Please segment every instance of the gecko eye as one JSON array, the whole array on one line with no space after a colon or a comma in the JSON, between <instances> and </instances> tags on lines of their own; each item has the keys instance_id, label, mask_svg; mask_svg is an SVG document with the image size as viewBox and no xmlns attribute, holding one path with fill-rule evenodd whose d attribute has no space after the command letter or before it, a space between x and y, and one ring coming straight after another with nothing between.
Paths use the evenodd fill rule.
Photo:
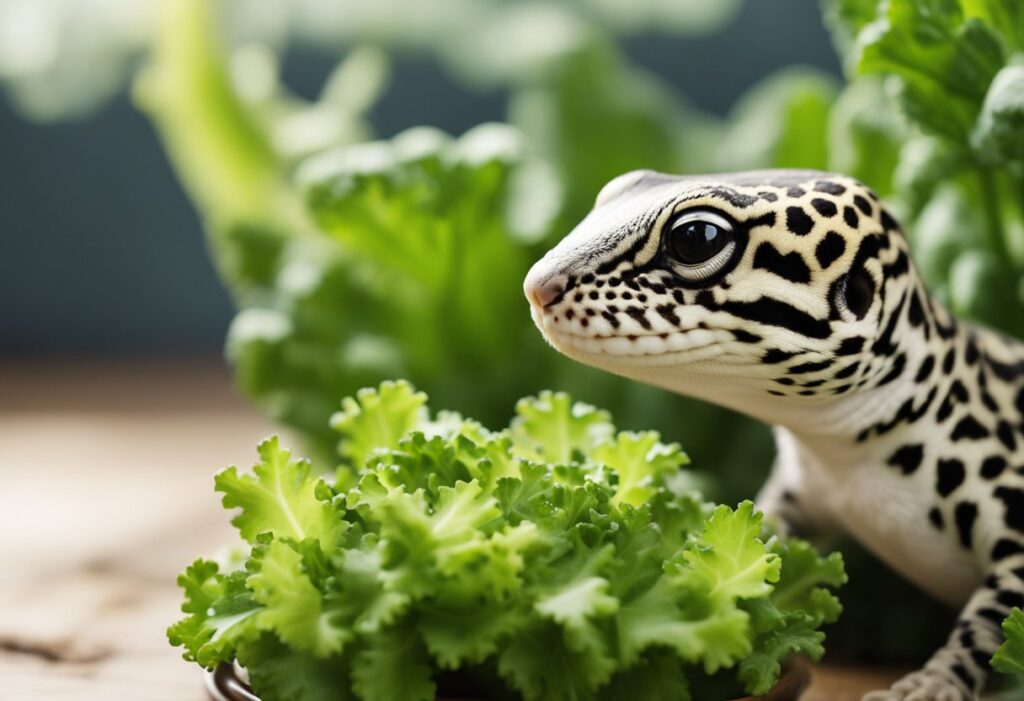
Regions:
<instances>
[{"instance_id":1,"label":"gecko eye","mask_svg":"<svg viewBox=\"0 0 1024 701\"><path fill-rule=\"evenodd\" d=\"M721 270L730 259L736 246L733 234L733 227L726 219L712 212L704 211L685 212L668 222L666 229L666 250L671 260L673 269L680 277L693 282L705 280Z\"/></svg>"}]
</instances>

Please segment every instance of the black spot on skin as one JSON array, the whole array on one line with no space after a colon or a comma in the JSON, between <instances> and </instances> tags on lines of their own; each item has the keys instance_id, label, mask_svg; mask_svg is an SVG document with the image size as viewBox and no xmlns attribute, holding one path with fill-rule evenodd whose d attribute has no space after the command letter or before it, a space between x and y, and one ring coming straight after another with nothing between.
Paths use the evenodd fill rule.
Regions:
<instances>
[{"instance_id":1,"label":"black spot on skin","mask_svg":"<svg viewBox=\"0 0 1024 701\"><path fill-rule=\"evenodd\" d=\"M859 217L856 211L851 206L844 206L843 217L846 224L852 228L856 228L859 224Z\"/></svg>"},{"instance_id":2,"label":"black spot on skin","mask_svg":"<svg viewBox=\"0 0 1024 701\"><path fill-rule=\"evenodd\" d=\"M751 332L741 329L728 329L731 332L736 340L745 343L754 344L759 343L762 339L762 337Z\"/></svg>"},{"instance_id":3,"label":"black spot on skin","mask_svg":"<svg viewBox=\"0 0 1024 701\"><path fill-rule=\"evenodd\" d=\"M836 355L841 356L853 355L861 352L865 343L865 339L862 337L848 337L843 340L835 351Z\"/></svg>"},{"instance_id":4,"label":"black spot on skin","mask_svg":"<svg viewBox=\"0 0 1024 701\"><path fill-rule=\"evenodd\" d=\"M574 310L570 308L570 309L566 310L565 315L566 320L570 320L571 321L575 316L575 312Z\"/></svg>"},{"instance_id":5,"label":"black spot on skin","mask_svg":"<svg viewBox=\"0 0 1024 701\"><path fill-rule=\"evenodd\" d=\"M846 188L843 186L833 182L822 180L815 183L814 190L820 192L833 195L841 195L846 192Z\"/></svg>"},{"instance_id":6,"label":"black spot on skin","mask_svg":"<svg viewBox=\"0 0 1024 701\"><path fill-rule=\"evenodd\" d=\"M589 326L589 319L587 318L582 318L580 321L581 326L585 328Z\"/></svg>"},{"instance_id":7,"label":"black spot on skin","mask_svg":"<svg viewBox=\"0 0 1024 701\"><path fill-rule=\"evenodd\" d=\"M646 303L647 301L647 297L645 294L641 294L637 296L638 301L642 303Z\"/></svg>"},{"instance_id":8,"label":"black spot on skin","mask_svg":"<svg viewBox=\"0 0 1024 701\"><path fill-rule=\"evenodd\" d=\"M880 422L861 431L857 437L857 442L863 442L873 433L880 436L886 434L902 423L914 423L922 418L927 412L937 396L937 387L932 387L925 400L919 407L915 408L913 398L907 399L896 413L891 420Z\"/></svg>"},{"instance_id":9,"label":"black spot on skin","mask_svg":"<svg viewBox=\"0 0 1024 701\"><path fill-rule=\"evenodd\" d=\"M1024 553L1024 546L1017 542L1006 538L1002 538L997 541L993 547L991 553L991 559L995 561L1001 560L1019 554Z\"/></svg>"},{"instance_id":10,"label":"black spot on skin","mask_svg":"<svg viewBox=\"0 0 1024 701\"><path fill-rule=\"evenodd\" d=\"M870 216L872 212L872 208L869 202L865 198L860 195L855 195L853 199L854 203L861 212L866 216Z\"/></svg>"},{"instance_id":11,"label":"black spot on skin","mask_svg":"<svg viewBox=\"0 0 1024 701\"><path fill-rule=\"evenodd\" d=\"M940 530L944 530L944 519L941 511L936 507L932 507L929 512L928 515L929 520L936 529Z\"/></svg>"},{"instance_id":12,"label":"black spot on skin","mask_svg":"<svg viewBox=\"0 0 1024 701\"><path fill-rule=\"evenodd\" d=\"M953 370L955 362L955 349L949 349L944 357L942 368L944 374L950 374Z\"/></svg>"},{"instance_id":13,"label":"black spot on skin","mask_svg":"<svg viewBox=\"0 0 1024 701\"><path fill-rule=\"evenodd\" d=\"M956 505L954 512L954 519L961 544L966 548L970 549L973 544L973 527L978 515L978 509L977 505L971 502L961 502Z\"/></svg>"},{"instance_id":14,"label":"black spot on skin","mask_svg":"<svg viewBox=\"0 0 1024 701\"><path fill-rule=\"evenodd\" d=\"M1016 488L1004 487L997 487L994 492L994 496L1002 501L1005 506L1004 520L1007 526L1019 532L1024 532L1024 491Z\"/></svg>"},{"instance_id":15,"label":"black spot on skin","mask_svg":"<svg viewBox=\"0 0 1024 701\"><path fill-rule=\"evenodd\" d=\"M996 376L1005 382L1011 382L1019 378L1024 377L1024 360L1019 361L1011 364L1005 364L990 357L986 360Z\"/></svg>"},{"instance_id":16,"label":"black spot on skin","mask_svg":"<svg viewBox=\"0 0 1024 701\"><path fill-rule=\"evenodd\" d=\"M897 379L903 372L906 366L906 355L903 353L898 354L893 361L893 365L889 372L878 382L876 386L881 387Z\"/></svg>"},{"instance_id":17,"label":"black spot on skin","mask_svg":"<svg viewBox=\"0 0 1024 701\"><path fill-rule=\"evenodd\" d=\"M782 255L770 242L763 242L758 247L755 253L753 264L754 269L764 269L792 282L799 283L809 283L811 278L811 272L801 255L795 251Z\"/></svg>"},{"instance_id":18,"label":"black spot on skin","mask_svg":"<svg viewBox=\"0 0 1024 701\"><path fill-rule=\"evenodd\" d=\"M912 326L916 327L920 325L924 322L924 313L920 298L916 290L911 293L910 303L908 311L908 320Z\"/></svg>"},{"instance_id":19,"label":"black spot on skin","mask_svg":"<svg viewBox=\"0 0 1024 701\"><path fill-rule=\"evenodd\" d=\"M817 339L828 338L831 334L831 326L828 321L817 318L785 302L768 297L762 297L750 302L728 301L721 304L719 308L737 317L764 324L788 329L798 334Z\"/></svg>"},{"instance_id":20,"label":"black spot on skin","mask_svg":"<svg viewBox=\"0 0 1024 701\"><path fill-rule=\"evenodd\" d=\"M627 291L626 291L621 294L622 299L627 300L632 300L633 296L631 292Z\"/></svg>"},{"instance_id":21,"label":"black spot on skin","mask_svg":"<svg viewBox=\"0 0 1024 701\"><path fill-rule=\"evenodd\" d=\"M936 490L941 496L946 497L956 490L964 482L965 476L965 468L963 462L955 458L953 459L939 459L937 466L937 471Z\"/></svg>"},{"instance_id":22,"label":"black spot on skin","mask_svg":"<svg viewBox=\"0 0 1024 701\"><path fill-rule=\"evenodd\" d=\"M734 206L741 208L746 208L753 204L757 201L757 197L741 193L731 188L723 187L718 187L710 190L710 194L724 199Z\"/></svg>"},{"instance_id":23,"label":"black spot on skin","mask_svg":"<svg viewBox=\"0 0 1024 701\"><path fill-rule=\"evenodd\" d=\"M835 379L845 379L850 377L855 374L860 365L860 362L853 362L835 373Z\"/></svg>"},{"instance_id":24,"label":"black spot on skin","mask_svg":"<svg viewBox=\"0 0 1024 701\"><path fill-rule=\"evenodd\" d=\"M1009 613L1006 610L1002 611L989 607L985 607L976 611L976 615L985 619L993 623L997 628L1000 627L1003 621Z\"/></svg>"},{"instance_id":25,"label":"black spot on skin","mask_svg":"<svg viewBox=\"0 0 1024 701\"><path fill-rule=\"evenodd\" d=\"M795 384L795 380L791 378L787 377L782 377L784 378L779 378L775 380L778 384L786 386L791 386Z\"/></svg>"},{"instance_id":26,"label":"black spot on skin","mask_svg":"<svg viewBox=\"0 0 1024 701\"><path fill-rule=\"evenodd\" d=\"M954 380L950 388L937 413L936 418L939 423L944 422L952 413L957 402L963 403L967 402L969 396L966 388L960 380Z\"/></svg>"},{"instance_id":27,"label":"black spot on skin","mask_svg":"<svg viewBox=\"0 0 1024 701\"><path fill-rule=\"evenodd\" d=\"M990 456L983 461L980 469L980 473L983 478L990 480L994 479L1004 472L1008 465L1007 460L1000 456Z\"/></svg>"},{"instance_id":28,"label":"black spot on skin","mask_svg":"<svg viewBox=\"0 0 1024 701\"><path fill-rule=\"evenodd\" d=\"M609 291L605 293L605 298L608 300L613 300L617 298L617 293L616 293L612 291Z\"/></svg>"},{"instance_id":29,"label":"black spot on skin","mask_svg":"<svg viewBox=\"0 0 1024 701\"><path fill-rule=\"evenodd\" d=\"M713 294L708 290L701 290L697 295L694 301L697 305L702 306L710 310L716 309L717 307Z\"/></svg>"},{"instance_id":30,"label":"black spot on skin","mask_svg":"<svg viewBox=\"0 0 1024 701\"><path fill-rule=\"evenodd\" d=\"M811 201L811 204L819 214L825 217L832 217L836 215L838 211L836 205L832 200L821 198L816 198Z\"/></svg>"},{"instance_id":31,"label":"black spot on skin","mask_svg":"<svg viewBox=\"0 0 1024 701\"><path fill-rule=\"evenodd\" d=\"M574 301L578 303L583 301L582 300L584 299L584 295L581 293L576 293L574 296Z\"/></svg>"},{"instance_id":32,"label":"black spot on skin","mask_svg":"<svg viewBox=\"0 0 1024 701\"><path fill-rule=\"evenodd\" d=\"M589 299L593 300L597 300L600 296L598 292L596 291L590 291L588 295Z\"/></svg>"},{"instance_id":33,"label":"black spot on skin","mask_svg":"<svg viewBox=\"0 0 1024 701\"><path fill-rule=\"evenodd\" d=\"M893 339L898 322L905 304L907 300L906 296L903 296L892 313L884 329L872 346L872 352L877 355L887 356L895 354L897 349L893 342Z\"/></svg>"},{"instance_id":34,"label":"black spot on skin","mask_svg":"<svg viewBox=\"0 0 1024 701\"><path fill-rule=\"evenodd\" d=\"M615 277L610 277L607 284L611 287L617 287L622 284L621 278Z\"/></svg>"},{"instance_id":35,"label":"black spot on skin","mask_svg":"<svg viewBox=\"0 0 1024 701\"><path fill-rule=\"evenodd\" d=\"M895 259L890 263L883 267L883 273L888 278L895 278L906 274L909 270L909 257L901 250Z\"/></svg>"},{"instance_id":36,"label":"black spot on skin","mask_svg":"<svg viewBox=\"0 0 1024 701\"><path fill-rule=\"evenodd\" d=\"M792 198L796 198L801 197L806 194L806 190L796 186L792 186L787 189L787 196Z\"/></svg>"},{"instance_id":37,"label":"black spot on skin","mask_svg":"<svg viewBox=\"0 0 1024 701\"><path fill-rule=\"evenodd\" d=\"M767 390L768 393L774 396L786 396L784 392L779 391L771 389Z\"/></svg>"},{"instance_id":38,"label":"black spot on skin","mask_svg":"<svg viewBox=\"0 0 1024 701\"><path fill-rule=\"evenodd\" d=\"M620 327L620 322L615 314L607 310L601 312L601 316L608 321L611 326L616 329Z\"/></svg>"},{"instance_id":39,"label":"black spot on skin","mask_svg":"<svg viewBox=\"0 0 1024 701\"><path fill-rule=\"evenodd\" d=\"M1024 608L1024 594L1016 591L1006 590L1000 590L997 595L996 600L1000 604L1008 609L1015 608Z\"/></svg>"},{"instance_id":40,"label":"black spot on skin","mask_svg":"<svg viewBox=\"0 0 1024 701\"><path fill-rule=\"evenodd\" d=\"M778 198L776 194L768 191L759 191L758 194L759 197L770 203L776 202Z\"/></svg>"},{"instance_id":41,"label":"black spot on skin","mask_svg":"<svg viewBox=\"0 0 1024 701\"><path fill-rule=\"evenodd\" d=\"M1016 440L1012 426L1008 422L1001 420L998 425L996 431L996 435L999 440L1008 451L1016 451Z\"/></svg>"},{"instance_id":42,"label":"black spot on skin","mask_svg":"<svg viewBox=\"0 0 1024 701\"><path fill-rule=\"evenodd\" d=\"M821 386L827 381L824 379L818 379L801 384L802 387L809 388L816 388Z\"/></svg>"},{"instance_id":43,"label":"black spot on skin","mask_svg":"<svg viewBox=\"0 0 1024 701\"><path fill-rule=\"evenodd\" d=\"M965 686L972 690L976 689L978 682L962 663L958 662L952 665L951 669L956 676L962 681Z\"/></svg>"},{"instance_id":44,"label":"black spot on skin","mask_svg":"<svg viewBox=\"0 0 1024 701\"><path fill-rule=\"evenodd\" d=\"M950 435L952 441L969 440L980 440L986 438L990 435L990 431L972 416L968 415L962 418L955 426L953 431Z\"/></svg>"},{"instance_id":45,"label":"black spot on skin","mask_svg":"<svg viewBox=\"0 0 1024 701\"><path fill-rule=\"evenodd\" d=\"M815 256L822 269L826 269L840 257L845 251L846 246L844 238L835 232L830 231L818 243L815 250Z\"/></svg>"},{"instance_id":46,"label":"black spot on skin","mask_svg":"<svg viewBox=\"0 0 1024 701\"><path fill-rule=\"evenodd\" d=\"M899 228L898 224L888 211L883 208L880 216L881 222L885 230L888 231L895 230Z\"/></svg>"},{"instance_id":47,"label":"black spot on skin","mask_svg":"<svg viewBox=\"0 0 1024 701\"><path fill-rule=\"evenodd\" d=\"M980 356L977 344L973 339L969 339L965 348L965 353L964 357L966 362L970 367L976 364Z\"/></svg>"},{"instance_id":48,"label":"black spot on skin","mask_svg":"<svg viewBox=\"0 0 1024 701\"><path fill-rule=\"evenodd\" d=\"M919 384L928 380L934 370L935 364L934 356L928 354L922 362L915 377L915 382Z\"/></svg>"},{"instance_id":49,"label":"black spot on skin","mask_svg":"<svg viewBox=\"0 0 1024 701\"><path fill-rule=\"evenodd\" d=\"M587 273L580 278L580 282L583 284L590 284L595 281L595 277L593 273Z\"/></svg>"},{"instance_id":50,"label":"black spot on skin","mask_svg":"<svg viewBox=\"0 0 1024 701\"><path fill-rule=\"evenodd\" d=\"M923 458L924 452L924 448L923 444L913 444L900 447L887 461L888 466L899 468L904 475L909 475L914 473L919 468Z\"/></svg>"},{"instance_id":51,"label":"black spot on skin","mask_svg":"<svg viewBox=\"0 0 1024 701\"><path fill-rule=\"evenodd\" d=\"M824 361L804 363L790 367L787 371L790 374L801 374L819 371L829 368L833 363L829 360L824 360Z\"/></svg>"},{"instance_id":52,"label":"black spot on skin","mask_svg":"<svg viewBox=\"0 0 1024 701\"><path fill-rule=\"evenodd\" d=\"M627 315L634 319L643 329L650 330L651 326L650 322L646 316L646 310L640 307L636 307L630 306L625 310Z\"/></svg>"},{"instance_id":53,"label":"black spot on skin","mask_svg":"<svg viewBox=\"0 0 1024 701\"><path fill-rule=\"evenodd\" d=\"M795 356L796 353L774 348L772 348L765 352L761 359L761 362L767 364L775 364L783 362Z\"/></svg>"},{"instance_id":54,"label":"black spot on skin","mask_svg":"<svg viewBox=\"0 0 1024 701\"><path fill-rule=\"evenodd\" d=\"M674 326L679 326L680 322L680 319L675 311L675 306L672 304L666 304L662 305L655 306L655 311L668 322Z\"/></svg>"},{"instance_id":55,"label":"black spot on skin","mask_svg":"<svg viewBox=\"0 0 1024 701\"><path fill-rule=\"evenodd\" d=\"M787 229L794 234L801 236L807 235L813 229L814 223L812 218L808 216L803 208L796 206L789 206L786 211L787 215L786 222Z\"/></svg>"}]
</instances>

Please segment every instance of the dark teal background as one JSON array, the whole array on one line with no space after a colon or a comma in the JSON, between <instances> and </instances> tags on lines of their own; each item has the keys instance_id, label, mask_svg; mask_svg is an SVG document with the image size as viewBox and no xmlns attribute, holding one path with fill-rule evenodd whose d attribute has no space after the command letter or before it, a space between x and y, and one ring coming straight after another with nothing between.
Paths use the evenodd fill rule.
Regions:
<instances>
[{"instance_id":1,"label":"dark teal background","mask_svg":"<svg viewBox=\"0 0 1024 701\"><path fill-rule=\"evenodd\" d=\"M199 220L176 181L147 120L122 96L86 120L45 126L26 123L0 96L0 354L22 356L65 354L171 354L219 350L232 310L206 255ZM781 66L797 63L817 66L839 76L839 68L816 2L805 0L749 0L734 23L714 36L687 39L669 36L634 37L624 42L627 55L677 87L686 102L714 113L725 114L738 95ZM397 57L392 87L371 115L376 133L386 137L412 125L431 124L456 134L480 122L503 119L505 96L467 92L450 82L434 64L409 57ZM286 57L286 80L297 92L312 97L333 62L324 56L302 53Z\"/></svg>"}]
</instances>

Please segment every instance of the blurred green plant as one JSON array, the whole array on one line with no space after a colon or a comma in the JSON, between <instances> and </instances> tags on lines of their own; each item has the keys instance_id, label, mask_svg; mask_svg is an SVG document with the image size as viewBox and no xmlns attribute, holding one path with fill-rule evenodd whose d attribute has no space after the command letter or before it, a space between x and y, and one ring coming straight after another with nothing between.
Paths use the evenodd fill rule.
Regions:
<instances>
[{"instance_id":1,"label":"blurred green plant","mask_svg":"<svg viewBox=\"0 0 1024 701\"><path fill-rule=\"evenodd\" d=\"M228 350L239 384L268 414L297 429L320 455L332 455L335 437L325 428L338 398L389 376L407 376L441 402L500 425L513 398L551 386L611 408L633 428L654 428L688 446L698 463L715 469L714 498L731 501L752 495L763 478L771 451L765 429L726 412L585 369L542 347L518 288L527 266L586 212L603 182L633 167L689 172L776 167L822 168L851 174L873 187L899 215L912 240L916 263L936 294L960 315L1024 336L1024 4L1014 0L823 0L823 12L846 70L846 85L821 71L795 66L770 76L740 99L726 120L699 113L653 75L627 61L616 40L621 35L653 30L692 34L714 30L731 19L741 2L436 0L414 3L356 0L165 0L138 7L131 26L83 10L88 0L47 0L65 21L41 25L35 0L0 0L0 75L26 109L43 118L81 111L108 95L142 57L146 67L136 84L138 101L152 117L179 174L205 221L211 253L240 310L229 333ZM508 125L484 125L457 139L419 127L385 142L373 142L366 115L387 86L389 57L397 52L429 57L464 85L505 90L509 98ZM939 629L913 627L930 616L909 615L910 588L877 571L863 575L859 558L852 559L848 609L839 638L869 640L875 654L911 654ZM277 64L288 43L302 41L344 55L316 101L300 100L280 84ZM885 615L876 610L881 592L905 592ZM906 623L882 634L864 626L897 619ZM5 25L39 41L3 41ZM117 80L92 80L104 70Z\"/></svg>"},{"instance_id":2,"label":"blurred green plant","mask_svg":"<svg viewBox=\"0 0 1024 701\"><path fill-rule=\"evenodd\" d=\"M387 74L385 54L366 48L348 55L319 100L305 103L288 94L275 80L272 54L248 47L242 54L255 87L240 86L230 70L237 65L208 2L185 0L164 3L154 52L137 85L138 102L152 115L174 164L203 215L215 261L240 310L231 327L227 347L240 386L274 418L299 429L321 455L330 454L335 439L326 426L338 398L387 377L410 377L431 394L491 422L504 421L509 401L525 392L554 386L612 406L637 427L653 427L684 439L713 465L730 465L735 476L767 461L768 443L765 430L719 410L697 409L695 403L577 366L545 348L530 319L520 285L530 264L589 208L597 188L625 169L654 166L669 170L696 169L686 125L698 121L657 79L629 65L597 25L577 26L540 71L532 59L510 69L512 125L483 125L456 139L429 128L413 128L387 141L368 142L364 116ZM287 120L321 127L323 114L334 115L345 127L309 135L301 152L280 136ZM734 440L715 439L724 429Z\"/></svg>"},{"instance_id":3,"label":"blurred green plant","mask_svg":"<svg viewBox=\"0 0 1024 701\"><path fill-rule=\"evenodd\" d=\"M843 48L852 91L867 81L882 80L883 93L877 107L891 114L900 113L902 123L890 122L889 139L876 145L876 156L895 163L889 195L913 239L915 255L934 292L960 314L1017 335L1024 335L1024 116L1024 6L1016 0L889 0L883 3L866 0L832 0L827 14Z\"/></svg>"}]
</instances>

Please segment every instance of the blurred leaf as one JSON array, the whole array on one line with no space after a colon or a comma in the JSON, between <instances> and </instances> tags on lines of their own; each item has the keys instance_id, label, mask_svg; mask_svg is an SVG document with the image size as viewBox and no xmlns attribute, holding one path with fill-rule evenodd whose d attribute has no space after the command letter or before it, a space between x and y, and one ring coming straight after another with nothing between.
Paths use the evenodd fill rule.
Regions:
<instances>
[{"instance_id":1,"label":"blurred leaf","mask_svg":"<svg viewBox=\"0 0 1024 701\"><path fill-rule=\"evenodd\" d=\"M1005 641L996 652L992 660L993 669L1006 674L1024 674L1024 612L1019 608L1014 607L1011 611L1009 616L1004 620L1002 627Z\"/></svg>"},{"instance_id":2,"label":"blurred leaf","mask_svg":"<svg viewBox=\"0 0 1024 701\"><path fill-rule=\"evenodd\" d=\"M990 162L1024 161L1024 65L1015 64L1004 67L995 77L988 90L972 136L972 143L977 151Z\"/></svg>"},{"instance_id":3,"label":"blurred leaf","mask_svg":"<svg viewBox=\"0 0 1024 701\"><path fill-rule=\"evenodd\" d=\"M836 98L837 88L832 78L817 70L802 68L786 68L762 81L740 99L730 115L730 124L717 149L715 168L725 170L739 170L777 167L786 168L826 169L828 165L827 127L830 107Z\"/></svg>"},{"instance_id":4,"label":"blurred leaf","mask_svg":"<svg viewBox=\"0 0 1024 701\"><path fill-rule=\"evenodd\" d=\"M860 49L859 70L863 73L887 73L901 78L899 98L908 115L925 129L944 136L958 143L965 143L981 105L987 87L1004 62L1004 50L999 36L994 29L975 18L965 18L957 0L889 0L885 16L864 28L858 39Z\"/></svg>"},{"instance_id":5,"label":"blurred leaf","mask_svg":"<svg viewBox=\"0 0 1024 701\"><path fill-rule=\"evenodd\" d=\"M1007 309L1007 299L1013 299L1013 291L1003 284L1002 267L992 252L984 249L976 249L963 252L954 260L949 273L949 286L952 308L955 313L998 326L1003 319Z\"/></svg>"},{"instance_id":6,"label":"blurred leaf","mask_svg":"<svg viewBox=\"0 0 1024 701\"><path fill-rule=\"evenodd\" d=\"M83 117L123 90L130 80L137 60L151 42L156 23L157 3L131 0L1 0L0 5L0 82L6 84L15 105L29 118L45 122Z\"/></svg>"},{"instance_id":7,"label":"blurred leaf","mask_svg":"<svg viewBox=\"0 0 1024 701\"><path fill-rule=\"evenodd\" d=\"M673 98L671 92L652 76L625 63L615 48L602 41L595 41L550 67L513 95L510 109L511 121L522 129L531 148L557 166L566 194L565 221L574 223L589 210L600 188L615 176L636 168L649 168L670 172L687 170L683 150L682 126L694 121Z\"/></svg>"},{"instance_id":8,"label":"blurred leaf","mask_svg":"<svg viewBox=\"0 0 1024 701\"><path fill-rule=\"evenodd\" d=\"M934 283L946 280L954 260L963 252L979 243L980 238L978 233L984 226L971 204L959 189L951 185L947 185L937 190L935 195L923 209L915 222L913 237L915 262L925 279Z\"/></svg>"},{"instance_id":9,"label":"blurred leaf","mask_svg":"<svg viewBox=\"0 0 1024 701\"><path fill-rule=\"evenodd\" d=\"M870 186L883 198L893 191L893 174L900 157L900 150L908 132L907 124L893 109L892 99L884 93L881 79L866 77L855 80L840 93L828 116L828 169L855 177Z\"/></svg>"}]
</instances>

